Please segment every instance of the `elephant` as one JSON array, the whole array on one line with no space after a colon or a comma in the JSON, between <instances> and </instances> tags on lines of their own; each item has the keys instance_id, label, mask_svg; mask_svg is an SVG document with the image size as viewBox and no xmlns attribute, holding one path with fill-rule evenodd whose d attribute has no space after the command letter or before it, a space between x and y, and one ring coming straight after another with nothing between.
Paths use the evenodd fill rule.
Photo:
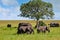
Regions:
<instances>
[{"instance_id":1,"label":"elephant","mask_svg":"<svg viewBox=\"0 0 60 40\"><path fill-rule=\"evenodd\" d=\"M50 32L50 31L49 27L45 26L41 26L37 27L37 33L44 32L45 34L46 31Z\"/></svg>"},{"instance_id":2,"label":"elephant","mask_svg":"<svg viewBox=\"0 0 60 40\"><path fill-rule=\"evenodd\" d=\"M17 33L20 34L25 33L29 34L34 33L34 31L31 24L29 23L19 23L18 25L18 29Z\"/></svg>"}]
</instances>

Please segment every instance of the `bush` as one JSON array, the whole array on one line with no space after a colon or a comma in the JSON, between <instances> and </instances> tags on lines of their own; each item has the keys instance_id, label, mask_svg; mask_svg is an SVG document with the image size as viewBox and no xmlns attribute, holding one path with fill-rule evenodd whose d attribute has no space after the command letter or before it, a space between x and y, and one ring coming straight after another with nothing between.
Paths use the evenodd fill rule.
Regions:
<instances>
[{"instance_id":1,"label":"bush","mask_svg":"<svg viewBox=\"0 0 60 40\"><path fill-rule=\"evenodd\" d=\"M46 25L43 21L39 21L39 26L46 26Z\"/></svg>"},{"instance_id":2,"label":"bush","mask_svg":"<svg viewBox=\"0 0 60 40\"><path fill-rule=\"evenodd\" d=\"M46 25L43 21L39 21L38 27L39 26L46 26ZM37 24L36 23L35 28L37 28Z\"/></svg>"}]
</instances>

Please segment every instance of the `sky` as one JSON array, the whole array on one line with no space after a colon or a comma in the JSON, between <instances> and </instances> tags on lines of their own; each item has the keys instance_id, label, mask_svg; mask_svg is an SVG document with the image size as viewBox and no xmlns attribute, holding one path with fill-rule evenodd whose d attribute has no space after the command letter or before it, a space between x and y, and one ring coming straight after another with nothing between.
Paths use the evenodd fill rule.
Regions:
<instances>
[{"instance_id":1,"label":"sky","mask_svg":"<svg viewBox=\"0 0 60 40\"><path fill-rule=\"evenodd\" d=\"M26 3L30 1L28 0L0 0L0 20L29 20L29 18L20 17L16 16L18 15L22 12L19 10L21 5L23 4L21 3ZM43 1L52 3L53 7L53 11L55 15L54 16L54 20L60 20L60 0L41 0Z\"/></svg>"}]
</instances>

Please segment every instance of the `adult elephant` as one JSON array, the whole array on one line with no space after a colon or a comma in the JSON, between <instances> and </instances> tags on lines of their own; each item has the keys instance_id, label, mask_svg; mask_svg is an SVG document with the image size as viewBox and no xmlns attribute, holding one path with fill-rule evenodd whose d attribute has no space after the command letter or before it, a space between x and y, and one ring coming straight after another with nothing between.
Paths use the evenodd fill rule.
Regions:
<instances>
[{"instance_id":1,"label":"adult elephant","mask_svg":"<svg viewBox=\"0 0 60 40\"><path fill-rule=\"evenodd\" d=\"M19 23L18 25L18 29L17 33L20 34L25 33L29 34L34 33L34 31L31 24L27 23Z\"/></svg>"},{"instance_id":2,"label":"adult elephant","mask_svg":"<svg viewBox=\"0 0 60 40\"><path fill-rule=\"evenodd\" d=\"M50 25L50 27L59 27L59 23L52 22L48 25Z\"/></svg>"}]
</instances>

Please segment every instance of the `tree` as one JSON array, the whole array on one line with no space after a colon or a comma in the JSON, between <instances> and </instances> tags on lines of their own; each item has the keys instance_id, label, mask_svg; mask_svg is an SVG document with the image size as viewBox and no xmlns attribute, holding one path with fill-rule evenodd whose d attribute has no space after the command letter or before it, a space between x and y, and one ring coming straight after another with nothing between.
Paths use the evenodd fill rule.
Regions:
<instances>
[{"instance_id":1,"label":"tree","mask_svg":"<svg viewBox=\"0 0 60 40\"><path fill-rule=\"evenodd\" d=\"M53 18L54 15L53 10L52 4L50 3L45 2L41 0L32 0L27 3L22 4L20 8L21 14L18 14L23 17L27 17L32 19L36 19L37 23L36 22L37 26L38 27L39 22L38 24L39 20L40 19L46 19L47 18L48 19Z\"/></svg>"}]
</instances>

